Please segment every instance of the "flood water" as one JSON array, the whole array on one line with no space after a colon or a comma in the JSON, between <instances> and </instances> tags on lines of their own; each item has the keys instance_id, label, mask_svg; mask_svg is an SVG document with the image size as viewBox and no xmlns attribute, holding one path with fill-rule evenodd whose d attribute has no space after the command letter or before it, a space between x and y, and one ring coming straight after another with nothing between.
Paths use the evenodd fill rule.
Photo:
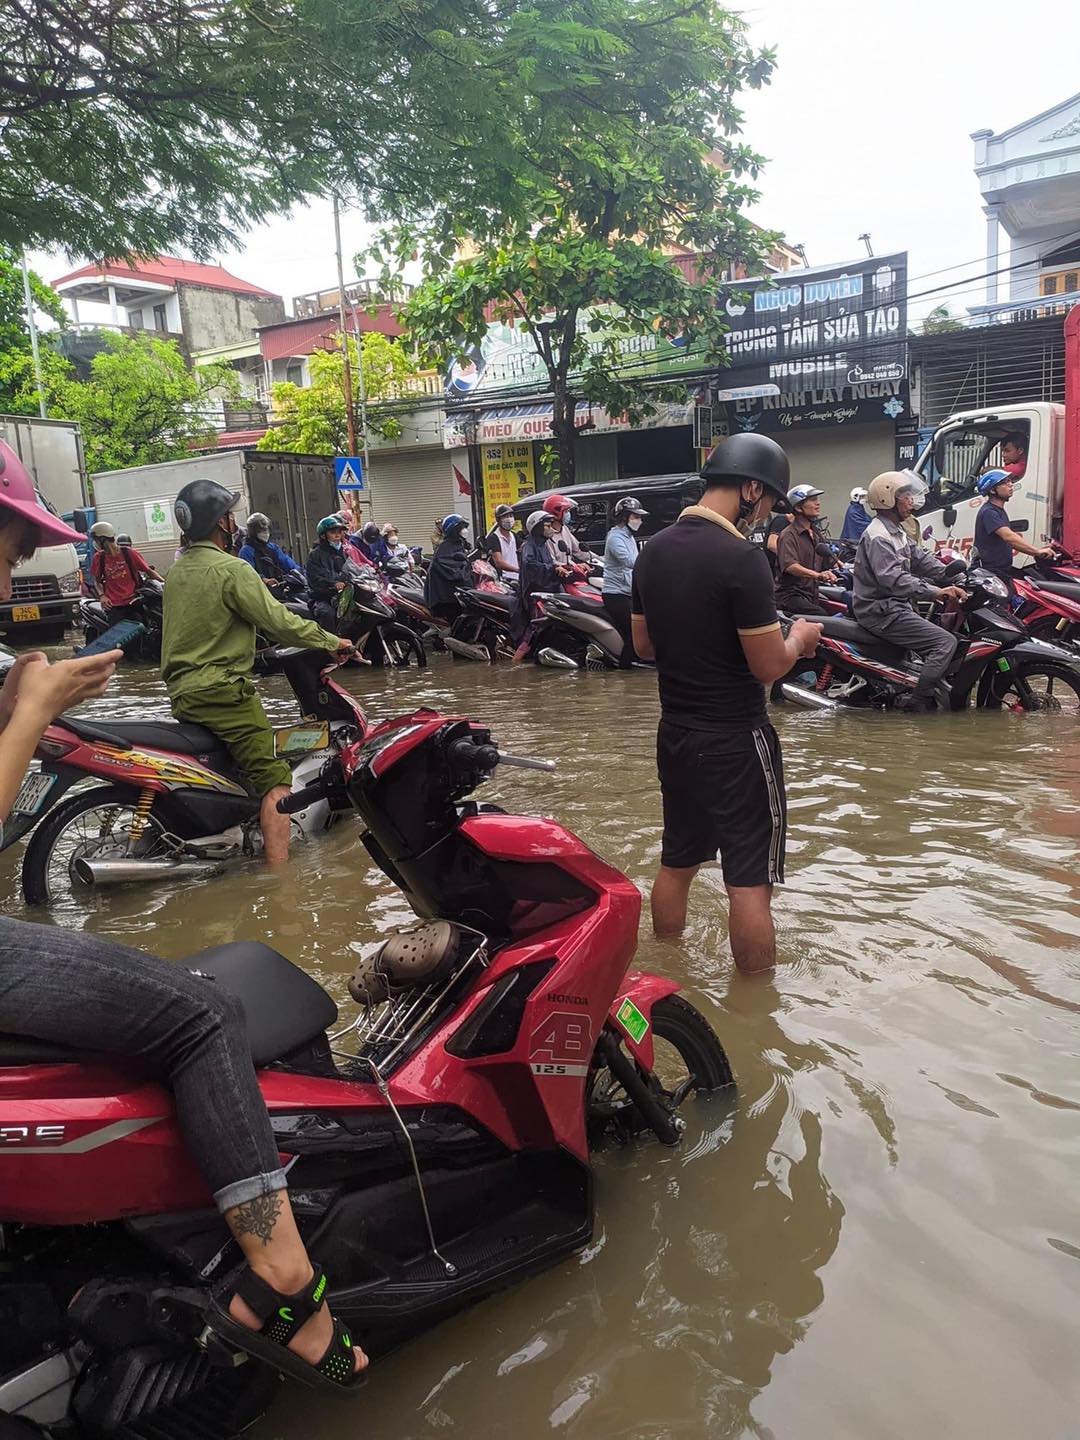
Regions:
<instances>
[{"instance_id":1,"label":"flood water","mask_svg":"<svg viewBox=\"0 0 1080 1440\"><path fill-rule=\"evenodd\" d=\"M702 874L684 942L659 945L643 926L638 965L673 975L705 1012L727 1048L739 1089L734 1118L693 1120L683 1147L609 1150L598 1159L596 1237L587 1252L449 1322L375 1367L361 1399L336 1403L293 1389L254 1433L261 1440L414 1440L442 1436L616 1440L754 1436L790 1440L889 1440L893 1437L1073 1437L1080 1434L1080 1206L1080 882L1080 732L1064 717L980 714L916 718L779 711L791 812L787 883L776 904L782 964L771 981L734 975L719 876ZM360 675L355 683L376 717L427 704L492 722L505 749L557 758L555 776L508 772L486 788L485 799L558 818L646 888L659 856L659 804L652 756L657 709L652 675L493 670L438 658L426 673ZM352 821L323 841L300 848L281 877L251 866L193 888L125 889L54 918L174 957L232 938L264 938L310 970L348 1007L344 982L360 946L412 916L401 897L365 857ZM157 677L128 670L101 714L168 713ZM16 853L0 857L5 914L20 913ZM271 687L275 719L293 718L283 690Z\"/></svg>"}]
</instances>

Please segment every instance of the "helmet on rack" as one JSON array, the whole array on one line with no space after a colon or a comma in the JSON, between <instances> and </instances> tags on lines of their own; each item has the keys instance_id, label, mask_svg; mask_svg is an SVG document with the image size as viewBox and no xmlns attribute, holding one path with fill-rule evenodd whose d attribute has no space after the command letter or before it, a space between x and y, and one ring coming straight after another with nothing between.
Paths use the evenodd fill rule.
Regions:
<instances>
[{"instance_id":1,"label":"helmet on rack","mask_svg":"<svg viewBox=\"0 0 1080 1440\"><path fill-rule=\"evenodd\" d=\"M916 500L921 496L925 498L926 486L920 477L910 470L884 472L875 477L870 483L867 494L867 502L873 510L886 510L893 509L898 498L905 494L911 494Z\"/></svg>"},{"instance_id":2,"label":"helmet on rack","mask_svg":"<svg viewBox=\"0 0 1080 1440\"><path fill-rule=\"evenodd\" d=\"M92 540L111 540L116 538L116 532L114 527L107 522L102 521L94 524L91 528L89 533Z\"/></svg>"},{"instance_id":3,"label":"helmet on rack","mask_svg":"<svg viewBox=\"0 0 1080 1440\"><path fill-rule=\"evenodd\" d=\"M645 517L648 513L635 496L627 496L618 500L614 508L614 517L617 519L624 515L634 514Z\"/></svg>"},{"instance_id":4,"label":"helmet on rack","mask_svg":"<svg viewBox=\"0 0 1080 1440\"><path fill-rule=\"evenodd\" d=\"M444 538L452 538L465 530L469 523L467 518L455 512L444 517L439 523L439 529Z\"/></svg>"},{"instance_id":5,"label":"helmet on rack","mask_svg":"<svg viewBox=\"0 0 1080 1440\"><path fill-rule=\"evenodd\" d=\"M571 498L557 493L549 496L543 503L542 509L557 522L561 523L567 515L577 509L577 502Z\"/></svg>"},{"instance_id":6,"label":"helmet on rack","mask_svg":"<svg viewBox=\"0 0 1080 1440\"><path fill-rule=\"evenodd\" d=\"M180 490L174 502L173 510L177 525L191 544L209 538L213 533L219 521L239 504L241 497L239 492L232 492L218 482L204 478L191 481Z\"/></svg>"},{"instance_id":7,"label":"helmet on rack","mask_svg":"<svg viewBox=\"0 0 1080 1440\"><path fill-rule=\"evenodd\" d=\"M528 534L531 536L536 528L545 524L550 524L552 520L552 515L543 509L539 509L530 513L525 522L525 527Z\"/></svg>"},{"instance_id":8,"label":"helmet on rack","mask_svg":"<svg viewBox=\"0 0 1080 1440\"><path fill-rule=\"evenodd\" d=\"M786 498L788 503L793 509L807 501L822 496L823 491L808 484L803 484L788 490Z\"/></svg>"},{"instance_id":9,"label":"helmet on rack","mask_svg":"<svg viewBox=\"0 0 1080 1440\"><path fill-rule=\"evenodd\" d=\"M779 502L774 508L786 510L788 489L790 482L790 464L782 447L768 436L752 433L736 434L719 442L710 453L700 473L707 486L728 481L739 484L750 481L756 481Z\"/></svg>"},{"instance_id":10,"label":"helmet on rack","mask_svg":"<svg viewBox=\"0 0 1080 1440\"><path fill-rule=\"evenodd\" d=\"M852 489L850 493L850 501L856 504L865 504L868 494L866 488L857 486Z\"/></svg>"},{"instance_id":11,"label":"helmet on rack","mask_svg":"<svg viewBox=\"0 0 1080 1440\"><path fill-rule=\"evenodd\" d=\"M380 538L382 533L378 524L373 521L369 521L364 524L361 532L362 538L365 542L372 543Z\"/></svg>"},{"instance_id":12,"label":"helmet on rack","mask_svg":"<svg viewBox=\"0 0 1080 1440\"><path fill-rule=\"evenodd\" d=\"M31 476L14 450L6 441L0 440L0 508L7 517L14 515L23 520L37 531L33 545L55 545L82 542L84 537L53 514L38 497Z\"/></svg>"},{"instance_id":13,"label":"helmet on rack","mask_svg":"<svg viewBox=\"0 0 1080 1440\"><path fill-rule=\"evenodd\" d=\"M993 492L999 484L1013 481L1014 477L1007 471L1000 469L994 469L986 472L977 479L976 484L977 492L983 496L987 496Z\"/></svg>"}]
</instances>

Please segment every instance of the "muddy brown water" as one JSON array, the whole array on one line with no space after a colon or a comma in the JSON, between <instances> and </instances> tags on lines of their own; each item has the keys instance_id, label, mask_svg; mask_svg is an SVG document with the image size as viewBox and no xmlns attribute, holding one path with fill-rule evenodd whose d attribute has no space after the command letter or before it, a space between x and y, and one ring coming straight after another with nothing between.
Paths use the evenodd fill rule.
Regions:
<instances>
[{"instance_id":1,"label":"muddy brown water","mask_svg":"<svg viewBox=\"0 0 1080 1440\"><path fill-rule=\"evenodd\" d=\"M1080 1144L1080 732L1065 718L980 714L917 719L779 712L791 812L789 882L776 903L783 964L770 982L733 975L718 875L700 880L684 943L659 945L643 927L638 963L676 976L722 1036L739 1085L735 1115L696 1114L678 1151L647 1143L598 1158L596 1236L586 1252L446 1323L374 1368L362 1398L336 1404L293 1389L255 1430L258 1440L414 1440L441 1436L618 1440L750 1436L794 1440L885 1440L889 1437L1074 1437L1080 1434ZM555 816L646 887L659 855L659 805L654 773L655 685L650 673L596 675L480 668L439 658L426 673L361 676L355 684L376 717L428 704L492 722L505 748L557 758L555 776L505 772L486 792L503 806ZM128 888L52 918L174 957L232 938L264 938L309 969L347 1005L344 981L361 946L412 916L401 896L368 862L352 822L317 844L299 847L280 878L250 866L196 887ZM168 710L156 675L128 670L96 713L140 717ZM20 913L16 852L0 856L0 889L9 914ZM283 722L292 716L286 692L274 681L269 708Z\"/></svg>"}]
</instances>

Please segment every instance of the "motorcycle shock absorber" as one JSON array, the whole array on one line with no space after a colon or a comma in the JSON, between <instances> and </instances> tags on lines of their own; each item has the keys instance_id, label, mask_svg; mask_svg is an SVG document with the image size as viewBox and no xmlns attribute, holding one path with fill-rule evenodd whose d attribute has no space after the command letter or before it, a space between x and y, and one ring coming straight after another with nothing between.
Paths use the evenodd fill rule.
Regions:
<instances>
[{"instance_id":1,"label":"motorcycle shock absorber","mask_svg":"<svg viewBox=\"0 0 1080 1440\"><path fill-rule=\"evenodd\" d=\"M833 674L834 668L831 663L827 663L823 668L814 688L818 692L824 692L831 680Z\"/></svg>"},{"instance_id":2,"label":"motorcycle shock absorber","mask_svg":"<svg viewBox=\"0 0 1080 1440\"><path fill-rule=\"evenodd\" d=\"M130 841L133 846L137 844L145 830L148 818L154 802L155 792L151 789L143 789L140 793L137 801L129 830Z\"/></svg>"}]
</instances>

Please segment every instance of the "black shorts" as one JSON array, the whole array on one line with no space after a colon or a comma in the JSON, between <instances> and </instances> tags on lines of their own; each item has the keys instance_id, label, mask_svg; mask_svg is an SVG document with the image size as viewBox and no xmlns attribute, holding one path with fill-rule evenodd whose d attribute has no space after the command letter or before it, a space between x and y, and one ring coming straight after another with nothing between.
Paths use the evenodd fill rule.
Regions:
<instances>
[{"instance_id":1,"label":"black shorts","mask_svg":"<svg viewBox=\"0 0 1080 1440\"><path fill-rule=\"evenodd\" d=\"M720 857L725 885L743 887L783 883L786 834L786 801L780 744L775 730L768 722L752 730L730 732L693 730L661 720L657 740L657 760L662 793L664 825L661 864L673 868L690 868Z\"/></svg>"}]
</instances>

